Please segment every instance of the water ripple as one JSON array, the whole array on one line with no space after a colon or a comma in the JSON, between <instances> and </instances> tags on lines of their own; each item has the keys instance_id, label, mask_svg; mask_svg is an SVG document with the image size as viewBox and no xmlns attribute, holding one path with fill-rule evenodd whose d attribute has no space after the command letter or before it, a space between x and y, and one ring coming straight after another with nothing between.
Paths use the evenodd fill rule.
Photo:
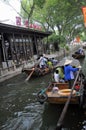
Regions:
<instances>
[{"instance_id":1,"label":"water ripple","mask_svg":"<svg viewBox=\"0 0 86 130\"><path fill-rule=\"evenodd\" d=\"M9 118L5 125L2 126L2 130L40 130L40 128L42 124L42 115L44 107L45 106L42 106L38 103L30 103L32 104L28 104L24 109L24 111L19 112L15 112L14 114L15 118L10 118L12 119Z\"/></svg>"}]
</instances>

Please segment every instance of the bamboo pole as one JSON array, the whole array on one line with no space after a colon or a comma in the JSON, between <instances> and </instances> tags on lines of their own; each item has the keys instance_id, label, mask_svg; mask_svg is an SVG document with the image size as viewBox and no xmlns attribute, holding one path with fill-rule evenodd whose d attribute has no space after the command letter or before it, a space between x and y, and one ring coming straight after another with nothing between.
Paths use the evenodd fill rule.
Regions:
<instances>
[{"instance_id":1,"label":"bamboo pole","mask_svg":"<svg viewBox=\"0 0 86 130\"><path fill-rule=\"evenodd\" d=\"M26 81L28 81L32 75L35 69L34 67L33 69L29 75L26 79Z\"/></svg>"},{"instance_id":2,"label":"bamboo pole","mask_svg":"<svg viewBox=\"0 0 86 130\"><path fill-rule=\"evenodd\" d=\"M67 111L68 106L71 98L72 97L72 93L74 88L79 75L80 71L80 68L77 74L76 78L73 85L72 90L68 98L67 102L66 102L62 112L59 119L57 123L56 129L54 130L61 130L63 123L64 118Z\"/></svg>"}]
</instances>

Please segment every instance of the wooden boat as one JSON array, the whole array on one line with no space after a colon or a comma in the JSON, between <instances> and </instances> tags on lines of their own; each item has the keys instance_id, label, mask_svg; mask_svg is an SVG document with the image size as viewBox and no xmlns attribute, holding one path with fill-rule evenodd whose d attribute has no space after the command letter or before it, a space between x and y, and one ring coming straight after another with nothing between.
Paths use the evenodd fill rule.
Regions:
<instances>
[{"instance_id":1,"label":"wooden boat","mask_svg":"<svg viewBox=\"0 0 86 130\"><path fill-rule=\"evenodd\" d=\"M41 69L39 67L25 68L22 69L22 72L25 72L28 76L26 80L29 80L29 77L33 76L34 77L44 76L45 75L53 71L57 66L58 65L54 65L53 68L45 67L47 68Z\"/></svg>"},{"instance_id":2,"label":"wooden boat","mask_svg":"<svg viewBox=\"0 0 86 130\"><path fill-rule=\"evenodd\" d=\"M76 59L80 59L85 57L85 54L74 54L76 53L72 54L72 57Z\"/></svg>"},{"instance_id":3,"label":"wooden boat","mask_svg":"<svg viewBox=\"0 0 86 130\"><path fill-rule=\"evenodd\" d=\"M48 68L42 69L41 69L37 67L33 67L31 68L24 68L23 67L22 72L24 72L28 75L30 75L31 72L34 71L33 74L33 76L37 77L42 76L50 72L52 70Z\"/></svg>"},{"instance_id":4,"label":"wooden boat","mask_svg":"<svg viewBox=\"0 0 86 130\"><path fill-rule=\"evenodd\" d=\"M52 104L65 104L67 101L69 97L71 97L70 100L70 104L79 104L81 107L83 103L84 87L83 83L84 77L84 76L80 68L77 74L73 85L71 89L69 89L69 83L64 81L64 83L62 82L51 82L48 87L43 90L40 90L37 94L37 98L40 103L44 103L45 101ZM75 63L78 67L79 65L78 59L77 61L75 58L74 62L71 62L72 65L75 65ZM65 61L65 59L64 59L59 63L59 67L61 65L63 65L63 61Z\"/></svg>"},{"instance_id":5,"label":"wooden boat","mask_svg":"<svg viewBox=\"0 0 86 130\"><path fill-rule=\"evenodd\" d=\"M60 83L52 82L48 87L45 91L44 89L45 93L44 94L43 90L38 93L37 96L39 102L42 103L46 101L47 102L53 104L65 104L68 99L68 97L71 93L72 89L69 89L69 84L67 83ZM83 94L82 96L83 90L81 86L80 87L80 88L76 90L76 89L73 90L71 99L70 100L70 104L82 104L83 100L82 102L82 98Z\"/></svg>"},{"instance_id":6,"label":"wooden boat","mask_svg":"<svg viewBox=\"0 0 86 130\"><path fill-rule=\"evenodd\" d=\"M63 104L67 101L69 94L70 96L71 89L67 89L70 87L68 87L68 83L52 83L49 88L50 89L47 89L46 93L48 97L47 101L50 103ZM70 103L76 104L77 102L78 104L80 94L78 93L77 95L76 90L74 90L72 96ZM53 90L55 85L56 86L58 87L58 90Z\"/></svg>"}]
</instances>

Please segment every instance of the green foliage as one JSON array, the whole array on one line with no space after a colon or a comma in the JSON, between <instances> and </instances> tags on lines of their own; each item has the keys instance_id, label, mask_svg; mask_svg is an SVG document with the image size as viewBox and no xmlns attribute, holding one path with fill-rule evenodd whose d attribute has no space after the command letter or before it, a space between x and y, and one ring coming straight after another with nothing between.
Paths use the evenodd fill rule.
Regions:
<instances>
[{"instance_id":1,"label":"green foliage","mask_svg":"<svg viewBox=\"0 0 86 130\"><path fill-rule=\"evenodd\" d=\"M66 44L65 48L68 52L69 50L69 46L67 45Z\"/></svg>"},{"instance_id":2,"label":"green foliage","mask_svg":"<svg viewBox=\"0 0 86 130\"><path fill-rule=\"evenodd\" d=\"M69 51L69 46L64 43L62 43L58 46L60 46L60 48L62 48L68 51Z\"/></svg>"},{"instance_id":3,"label":"green foliage","mask_svg":"<svg viewBox=\"0 0 86 130\"><path fill-rule=\"evenodd\" d=\"M35 5L39 7L39 8L43 8L44 4L45 4L45 0L40 0L40 3L39 0L34 0Z\"/></svg>"},{"instance_id":4,"label":"green foliage","mask_svg":"<svg viewBox=\"0 0 86 130\"><path fill-rule=\"evenodd\" d=\"M59 46L62 48L66 47L65 46L64 42L63 44L62 42Z\"/></svg>"},{"instance_id":5,"label":"green foliage","mask_svg":"<svg viewBox=\"0 0 86 130\"><path fill-rule=\"evenodd\" d=\"M65 38L62 36L57 35L54 33L48 37L49 44L50 43L58 43L59 44L65 41Z\"/></svg>"},{"instance_id":6,"label":"green foliage","mask_svg":"<svg viewBox=\"0 0 86 130\"><path fill-rule=\"evenodd\" d=\"M86 35L85 37L81 37L82 42L83 41L86 41Z\"/></svg>"},{"instance_id":7,"label":"green foliage","mask_svg":"<svg viewBox=\"0 0 86 130\"><path fill-rule=\"evenodd\" d=\"M39 8L43 8L43 6L45 2L45 0L40 0L40 3L39 0L21 0L21 12L23 15L23 16L28 18L29 15L29 20L33 15L33 13L37 7Z\"/></svg>"},{"instance_id":8,"label":"green foliage","mask_svg":"<svg viewBox=\"0 0 86 130\"><path fill-rule=\"evenodd\" d=\"M49 35L48 41L49 39L49 42L54 43L54 42L58 42L58 36L54 34L53 33L50 37Z\"/></svg>"},{"instance_id":9,"label":"green foliage","mask_svg":"<svg viewBox=\"0 0 86 130\"><path fill-rule=\"evenodd\" d=\"M83 17L81 9L81 7L86 5L86 1L84 0L40 0L40 3L39 0L21 0L24 2L23 4L28 13L28 15L30 14L29 20L31 19L40 23L44 30L51 31L54 33L58 34L55 37L54 35L49 38L49 40L51 40L53 42L57 41L59 44L64 42L65 44L66 42L66 37L69 37L69 40L71 40L75 37L80 34L84 31ZM34 4L34 6L33 11L30 10L33 4ZM23 11L23 15L25 16L25 14Z\"/></svg>"}]
</instances>

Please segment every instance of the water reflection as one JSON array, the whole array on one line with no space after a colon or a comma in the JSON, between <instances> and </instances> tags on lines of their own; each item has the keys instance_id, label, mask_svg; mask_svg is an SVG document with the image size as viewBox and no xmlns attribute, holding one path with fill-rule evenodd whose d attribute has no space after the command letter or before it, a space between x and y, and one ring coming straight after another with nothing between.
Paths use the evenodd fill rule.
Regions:
<instances>
[{"instance_id":1,"label":"water reflection","mask_svg":"<svg viewBox=\"0 0 86 130\"><path fill-rule=\"evenodd\" d=\"M83 126L82 122L85 118L83 110L82 112L77 105L71 106L73 105L70 105L66 114L63 124L63 126L62 130L81 130ZM55 130L58 120L64 106L62 105L47 105L49 104L45 105L45 109L43 115L43 123L40 130Z\"/></svg>"},{"instance_id":2,"label":"water reflection","mask_svg":"<svg viewBox=\"0 0 86 130\"><path fill-rule=\"evenodd\" d=\"M50 74L43 77L38 78L29 80L30 81L26 82L25 83L26 75L22 74L20 75L15 77L2 83L0 83L0 104L1 102L0 109L0 129L3 130L54 130L56 126L58 120L64 106L50 105L46 103L42 105L38 102L36 96L38 91L48 85L49 81L53 80L52 79L52 75ZM85 120L86 118L86 112L80 111L77 106L69 106L65 119L64 126L63 130L86 130L85 124L86 124ZM83 71L86 76L86 70L85 66L86 62L86 58L84 61L82 59L81 63L83 67Z\"/></svg>"},{"instance_id":3,"label":"water reflection","mask_svg":"<svg viewBox=\"0 0 86 130\"><path fill-rule=\"evenodd\" d=\"M5 125L2 126L3 130L32 130L30 129L35 130L37 130L35 129L37 126L37 129L40 129L41 123L42 125L42 120L41 115L43 111L43 106L40 106L37 102L36 104L32 103L28 104L27 105L27 106L23 108L23 111L18 111L14 113L13 112L13 117L9 118L8 119Z\"/></svg>"},{"instance_id":4,"label":"water reflection","mask_svg":"<svg viewBox=\"0 0 86 130\"><path fill-rule=\"evenodd\" d=\"M55 130L56 126L58 120L63 107L63 105L52 105L54 104L50 105L46 103L45 106L43 116L43 123L40 130Z\"/></svg>"}]
</instances>

